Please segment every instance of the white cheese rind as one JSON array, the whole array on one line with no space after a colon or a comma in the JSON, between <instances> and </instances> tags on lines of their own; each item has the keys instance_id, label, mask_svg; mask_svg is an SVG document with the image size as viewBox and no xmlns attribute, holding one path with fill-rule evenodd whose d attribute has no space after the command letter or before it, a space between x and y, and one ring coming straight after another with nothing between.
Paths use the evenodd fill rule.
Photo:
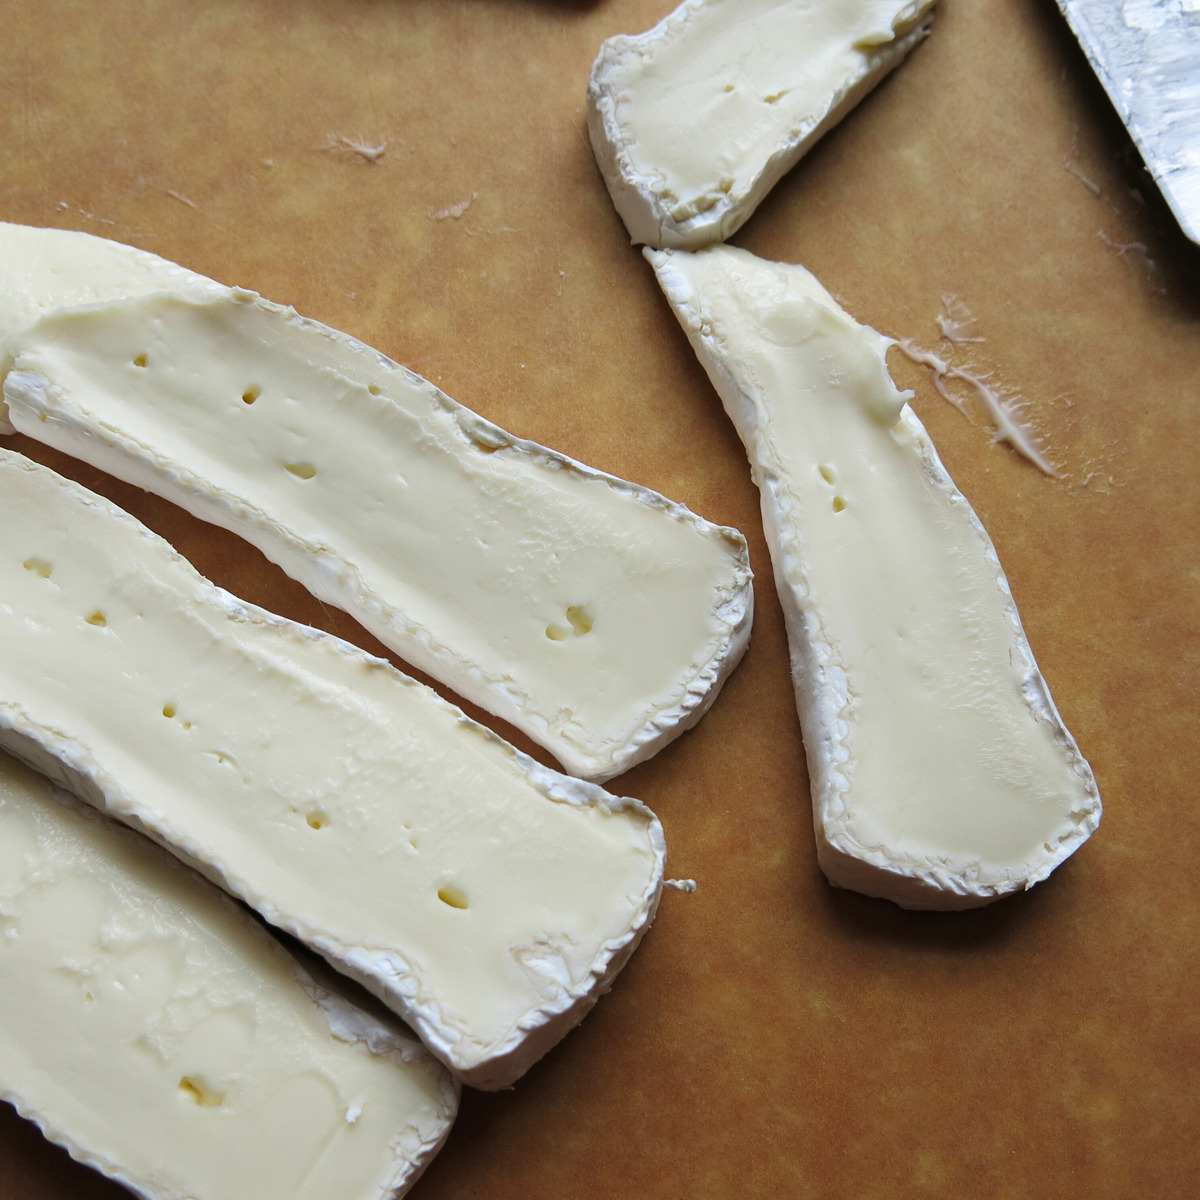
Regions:
<instances>
[{"instance_id":1,"label":"white cheese rind","mask_svg":"<svg viewBox=\"0 0 1200 1200\"><path fill-rule=\"evenodd\" d=\"M542 767L391 666L342 641L243 603L206 581L162 540L107 501L16 454L0 454L0 744L114 816L146 833L368 988L400 1015L463 1081L485 1089L509 1085L583 1017L626 960L652 920L660 894L665 854L661 825L644 806Z\"/></svg>"},{"instance_id":2,"label":"white cheese rind","mask_svg":"<svg viewBox=\"0 0 1200 1200\"><path fill-rule=\"evenodd\" d=\"M591 70L588 91L588 131L596 159L615 206L636 245L695 248L733 236L774 186L826 132L842 120L929 33L934 0L687 0L643 35L610 37L602 46Z\"/></svg>"},{"instance_id":3,"label":"white cheese rind","mask_svg":"<svg viewBox=\"0 0 1200 1200\"><path fill-rule=\"evenodd\" d=\"M659 495L507 433L454 402L428 382L362 344L286 309L164 264L160 273L142 269L154 257L80 234L0 225L0 248L22 267L14 284L37 296L1 319L43 318L23 328L0 326L17 364L4 381L14 425L22 432L132 482L244 537L320 598L349 612L395 653L531 736L577 776L602 782L648 758L701 719L745 651L752 621L751 575L744 538ZM115 298L99 307L54 312L55 288L76 250L89 272L129 255L130 268L108 287ZM47 281L26 264L44 245L67 264ZM62 287L61 306L79 300L78 289ZM171 291L151 294L160 275Z\"/></svg>"},{"instance_id":4,"label":"white cheese rind","mask_svg":"<svg viewBox=\"0 0 1200 1200\"><path fill-rule=\"evenodd\" d=\"M256 1200L380 1200L405 1194L443 1143L453 1122L458 1096L452 1077L415 1042L315 982L249 915L160 849L79 805L13 759L0 755L0 1096L80 1161L152 1200L218 1200L253 1195Z\"/></svg>"},{"instance_id":5,"label":"white cheese rind","mask_svg":"<svg viewBox=\"0 0 1200 1200\"><path fill-rule=\"evenodd\" d=\"M983 904L1046 879L1098 827L1102 806L1091 771L1059 716L1020 623L1007 580L983 526L940 462L926 431L886 373L888 339L852 320L803 267L763 261L729 246L697 252L646 251L665 294L745 443L760 491L765 528L788 630L797 703L808 757L819 862L831 882L915 908L965 908Z\"/></svg>"}]
</instances>

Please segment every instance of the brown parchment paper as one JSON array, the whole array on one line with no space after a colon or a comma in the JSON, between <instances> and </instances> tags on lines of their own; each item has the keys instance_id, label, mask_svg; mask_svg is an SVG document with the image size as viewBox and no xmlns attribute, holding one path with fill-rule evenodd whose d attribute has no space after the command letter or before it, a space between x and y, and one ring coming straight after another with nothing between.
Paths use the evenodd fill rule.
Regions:
<instances>
[{"instance_id":1,"label":"brown parchment paper","mask_svg":"<svg viewBox=\"0 0 1200 1200\"><path fill-rule=\"evenodd\" d=\"M267 295L371 342L505 427L657 489L747 533L757 574L758 618L748 656L699 728L613 786L650 802L666 824L673 874L698 879L696 895L666 894L658 922L609 998L511 1094L465 1096L461 1122L416 1193L422 1200L777 1197L880 1198L1174 1197L1195 1194L1200 1056L1197 752L1198 595L1196 446L1200 345L1194 266L1052 4L1017 0L945 0L930 40L781 184L735 241L762 255L807 263L860 320L947 353L934 321L946 292L969 304L984 339L956 355L1019 394L1064 477L1048 480L938 398L924 373L893 355L895 371L996 542L1057 703L1095 768L1107 808L1099 835L1044 887L979 913L919 916L828 887L815 866L804 756L788 678L784 633L743 450L608 201L585 140L583 99L587 70L603 36L646 28L669 8L668 0L341 0L110 0L106 4L6 0L0 43L0 218L114 236ZM381 651L348 617L324 609L244 543L78 463L17 438L15 447L117 500L233 593ZM99 1200L120 1195L0 1108L0 1197L6 1200ZM387 148L370 163L336 138ZM461 216L430 216L471 199Z\"/></svg>"}]
</instances>

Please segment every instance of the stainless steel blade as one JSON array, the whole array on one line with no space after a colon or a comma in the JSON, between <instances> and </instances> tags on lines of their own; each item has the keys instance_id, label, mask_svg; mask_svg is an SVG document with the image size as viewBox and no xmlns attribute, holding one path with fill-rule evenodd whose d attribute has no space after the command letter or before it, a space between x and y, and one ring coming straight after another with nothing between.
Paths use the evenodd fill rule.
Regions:
<instances>
[{"instance_id":1,"label":"stainless steel blade","mask_svg":"<svg viewBox=\"0 0 1200 1200\"><path fill-rule=\"evenodd\" d=\"M1127 127L1157 185L1187 237L1200 246L1200 0L1056 0L1112 102Z\"/></svg>"}]
</instances>

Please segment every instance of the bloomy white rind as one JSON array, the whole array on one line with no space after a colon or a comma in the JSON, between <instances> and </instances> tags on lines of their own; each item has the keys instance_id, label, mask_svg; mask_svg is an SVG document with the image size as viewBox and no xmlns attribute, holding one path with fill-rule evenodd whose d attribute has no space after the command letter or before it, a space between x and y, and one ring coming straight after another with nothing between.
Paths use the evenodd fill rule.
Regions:
<instances>
[{"instance_id":1,"label":"bloomy white rind","mask_svg":"<svg viewBox=\"0 0 1200 1200\"><path fill-rule=\"evenodd\" d=\"M113 776L104 771L81 744L31 719L18 704L0 699L0 747L96 807L150 838L227 892L242 899L271 925L291 934L325 958L337 971L360 983L415 1030L428 1049L465 1084L488 1091L510 1086L582 1019L615 978L652 923L661 896L666 856L664 833L656 816L637 799L614 796L596 785L557 773L523 754L419 682L348 642L242 601L200 576L173 548L128 513L70 480L60 480L82 503L101 507L114 519L131 524L139 535L158 544L158 550L184 565L233 619L278 627L294 638L321 640L349 658L390 673L404 686L423 689L433 703L444 706L456 720L510 755L534 788L552 802L617 811L631 810L644 817L652 863L638 906L622 935L601 945L584 981L524 1014L506 1041L481 1058L460 1052L458 1034L432 997L420 993L408 964L396 955L344 944L318 933L280 910L245 880L235 877L204 857L189 835L136 802ZM27 460L19 460L24 470L46 470Z\"/></svg>"},{"instance_id":2,"label":"bloomy white rind","mask_svg":"<svg viewBox=\"0 0 1200 1200\"><path fill-rule=\"evenodd\" d=\"M847 701L847 684L817 617L788 579L804 579L805 564L789 534L788 502L782 480L756 462L753 466L776 585L787 628L793 683L809 766L818 863L832 884L914 909L958 910L982 906L1043 881L1097 830L1103 809L1093 773L1059 714L1035 660L996 551L981 521L947 472L919 418L906 403L900 419L919 440L925 472L951 504L963 507L991 565L1012 631L1010 653L1023 671L1022 693L1035 718L1051 727L1081 784L1088 803L1072 814L1073 826L1058 842L1043 846L1043 855L1024 872L999 882L979 880L975 864L896 857L857 842L848 832L843 800L846 784L839 767L848 759L843 714ZM747 445L754 443L758 408L733 377L716 342L701 320L699 300L686 277L671 267L672 252L646 249L644 255L655 271L663 292L731 418ZM879 352L882 360L892 342L880 335Z\"/></svg>"},{"instance_id":3,"label":"bloomy white rind","mask_svg":"<svg viewBox=\"0 0 1200 1200\"><path fill-rule=\"evenodd\" d=\"M318 980L298 962L293 963L298 983L327 1017L332 1035L342 1041L363 1043L370 1054L394 1058L399 1065L431 1060L424 1046L361 1009ZM442 1075L442 1105L436 1121L427 1127L412 1127L398 1131L391 1144L395 1156L385 1185L378 1194L379 1200L402 1200L439 1152L451 1132L459 1105L461 1087L451 1074ZM31 1122L47 1140L63 1148L74 1161L117 1182L140 1200L184 1200L174 1192L149 1192L128 1179L112 1159L86 1149L15 1092L0 1087L0 1102L10 1105L22 1118ZM102 817L71 794L56 787L52 789L56 801L96 821ZM233 909L237 906L228 897L219 893L217 900ZM39 756L34 748L29 763ZM189 869L181 863L178 870Z\"/></svg>"},{"instance_id":4,"label":"bloomy white rind","mask_svg":"<svg viewBox=\"0 0 1200 1200\"><path fill-rule=\"evenodd\" d=\"M167 1193L151 1193L140 1188L124 1175L118 1166L106 1157L94 1154L85 1149L36 1110L24 1102L16 1093L0 1088L0 1102L11 1106L20 1117L34 1125L46 1140L60 1147L76 1162L114 1181L140 1200L181 1200Z\"/></svg>"},{"instance_id":5,"label":"bloomy white rind","mask_svg":"<svg viewBox=\"0 0 1200 1200\"><path fill-rule=\"evenodd\" d=\"M585 806L594 805L614 811L630 809L646 816L654 864L629 927L620 937L605 942L592 962L586 981L571 987L561 987L553 1000L525 1013L506 1041L492 1050L485 1061L473 1066L464 1065L457 1053L458 1037L433 1002L416 994L407 964L395 957L364 949L346 949L319 939L305 939L344 974L356 980L413 1026L426 1046L466 1085L488 1091L510 1087L584 1018L600 997L607 992L653 922L662 894L667 850L661 824L644 804L633 798L613 796L596 785L552 771L506 743L489 730L459 712L459 720L509 751L540 792L556 802Z\"/></svg>"},{"instance_id":6,"label":"bloomy white rind","mask_svg":"<svg viewBox=\"0 0 1200 1200\"><path fill-rule=\"evenodd\" d=\"M657 44L680 34L689 20L708 0L686 0L654 27L639 35L616 35L604 41L593 64L587 90L587 129L596 161L611 198L635 245L693 249L731 238L750 217L778 181L793 168L826 132L833 128L929 34L933 22L932 5L937 0L916 0L897 25L897 37L866 55L861 74L845 83L822 118L783 140L759 170L747 191L714 194L712 207L681 222L676 220L660 196L660 180L634 166L630 137L617 116L618 93L612 77L623 55L651 56Z\"/></svg>"},{"instance_id":7,"label":"bloomy white rind","mask_svg":"<svg viewBox=\"0 0 1200 1200\"><path fill-rule=\"evenodd\" d=\"M266 513L190 473L176 469L153 445L138 444L118 430L91 427L41 375L11 368L6 351L0 350L5 396L11 396L22 433L171 501L200 518L244 537L320 599L348 612L398 655L513 726L553 753L568 773L600 784L647 760L702 719L747 649L753 618L752 575L746 541L739 531L712 523L649 488L620 479L532 441L515 437L452 399L427 380L355 339L242 289L230 289L148 253L108 242L131 255L148 270L160 271L173 296L200 302L232 294L277 313L364 359L368 366L398 373L453 417L466 440L519 455L547 471L567 470L592 486L607 488L694 529L698 538L719 539L728 554L728 582L712 595L712 617L717 630L705 659L635 716L625 741L589 749L566 737L552 725L553 714L540 710L531 696L515 687L511 680L490 673L377 596L363 581L359 570L333 547L309 543Z\"/></svg>"},{"instance_id":8,"label":"bloomy white rind","mask_svg":"<svg viewBox=\"0 0 1200 1200\"><path fill-rule=\"evenodd\" d=\"M432 1057L425 1047L346 999L324 981L297 964L297 972L301 985L326 1015L332 1034L341 1041L363 1044L371 1054L391 1057L403 1065ZM450 1135L460 1102L461 1086L454 1074L446 1073L442 1079L442 1111L445 1119L428 1128L412 1127L399 1131L391 1143L395 1156L390 1178L381 1194L381 1200L397 1200L408 1193L437 1155Z\"/></svg>"}]
</instances>

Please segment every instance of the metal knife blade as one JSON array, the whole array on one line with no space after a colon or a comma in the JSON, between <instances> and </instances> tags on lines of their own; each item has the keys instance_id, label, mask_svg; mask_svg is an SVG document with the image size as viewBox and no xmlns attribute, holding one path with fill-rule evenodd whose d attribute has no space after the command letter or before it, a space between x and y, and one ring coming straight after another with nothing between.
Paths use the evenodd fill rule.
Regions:
<instances>
[{"instance_id":1,"label":"metal knife blade","mask_svg":"<svg viewBox=\"0 0 1200 1200\"><path fill-rule=\"evenodd\" d=\"M1161 193L1188 238L1200 246L1200 0L1056 0L1106 92L1129 131Z\"/></svg>"}]
</instances>

